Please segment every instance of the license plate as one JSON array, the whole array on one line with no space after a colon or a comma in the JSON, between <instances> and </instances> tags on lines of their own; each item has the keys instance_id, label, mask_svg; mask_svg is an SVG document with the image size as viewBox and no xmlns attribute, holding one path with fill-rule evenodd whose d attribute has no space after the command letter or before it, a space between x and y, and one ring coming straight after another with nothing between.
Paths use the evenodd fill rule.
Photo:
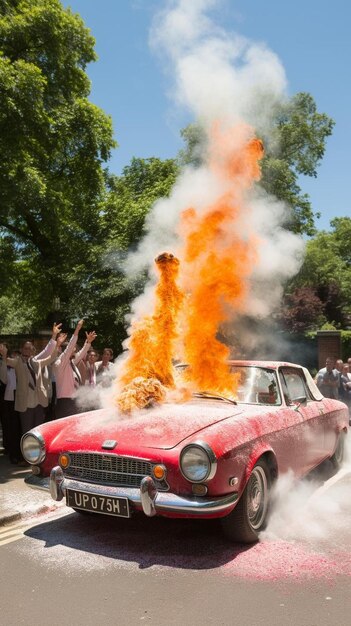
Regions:
<instances>
[{"instance_id":1,"label":"license plate","mask_svg":"<svg viewBox=\"0 0 351 626\"><path fill-rule=\"evenodd\" d=\"M129 503L127 498L125 498L87 493L66 489L66 502L67 506L88 511L122 517L130 517Z\"/></svg>"}]
</instances>

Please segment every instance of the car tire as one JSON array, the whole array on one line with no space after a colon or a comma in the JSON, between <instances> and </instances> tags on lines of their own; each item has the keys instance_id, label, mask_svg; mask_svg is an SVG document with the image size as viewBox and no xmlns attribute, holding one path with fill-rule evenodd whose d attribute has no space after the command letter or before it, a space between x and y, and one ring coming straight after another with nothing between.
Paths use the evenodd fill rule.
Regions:
<instances>
[{"instance_id":1,"label":"car tire","mask_svg":"<svg viewBox=\"0 0 351 626\"><path fill-rule=\"evenodd\" d=\"M338 437L338 438L335 451L330 460L334 468L338 470L341 466L343 462L345 454L345 439L346 437L344 432L341 432Z\"/></svg>"},{"instance_id":2,"label":"car tire","mask_svg":"<svg viewBox=\"0 0 351 626\"><path fill-rule=\"evenodd\" d=\"M259 537L259 533L266 527L269 507L269 502L271 486L271 476L269 468L265 460L261 458L255 465L242 495L238 503L229 515L221 519L222 527L225 535L233 541L247 544L256 542Z\"/></svg>"}]
</instances>

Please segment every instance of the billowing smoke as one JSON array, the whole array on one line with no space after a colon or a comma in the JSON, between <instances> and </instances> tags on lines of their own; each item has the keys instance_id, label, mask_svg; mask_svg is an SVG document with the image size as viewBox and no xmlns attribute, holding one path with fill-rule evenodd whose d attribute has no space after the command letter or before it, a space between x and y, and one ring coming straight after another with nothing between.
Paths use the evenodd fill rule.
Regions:
<instances>
[{"instance_id":1,"label":"billowing smoke","mask_svg":"<svg viewBox=\"0 0 351 626\"><path fill-rule=\"evenodd\" d=\"M168 69L174 78L174 86L170 93L171 98L180 105L186 107L205 128L210 128L214 120L224 120L230 125L243 121L254 127L264 127L269 121L274 104L282 98L286 85L284 70L277 56L264 45L255 44L240 36L223 30L211 20L209 14L211 9L219 8L224 3L213 0L196 0L192 3L185 0L169 2L167 8L155 17L150 36L151 47L163 58L168 60Z\"/></svg>"},{"instance_id":2,"label":"billowing smoke","mask_svg":"<svg viewBox=\"0 0 351 626\"><path fill-rule=\"evenodd\" d=\"M330 462L326 461L315 473L314 479L312 474L306 479L298 483L292 473L285 475L278 479L274 489L273 500L273 506L268 527L262 535L262 540L284 540L293 541L304 540L310 542L318 540L332 540L337 546L339 536L348 530L350 525L348 508L350 483L351 455L351 439L349 434L346 441L346 456L342 467L336 475L333 471Z\"/></svg>"},{"instance_id":3,"label":"billowing smoke","mask_svg":"<svg viewBox=\"0 0 351 626\"><path fill-rule=\"evenodd\" d=\"M150 270L151 284L155 279L153 260L161 251L168 250L177 255L181 263L180 276L185 288L189 287L184 271L182 275L184 241L179 230L179 223L183 212L192 207L200 217L220 199L229 195L229 203L232 207L240 197L240 205L230 221L226 221L221 241L210 241L209 245L219 250L226 236L228 243L253 241L256 258L244 259L240 271L243 275L246 286L244 298L232 307L232 317L248 314L258 318L268 317L280 303L283 282L298 271L303 257L303 240L284 228L289 210L284 204L269 196L256 183L236 193L241 184L241 176L222 176L220 171L233 156L237 157L251 137L263 133L267 138L272 127L272 118L276 105L286 100L286 80L284 70L277 56L263 44L256 44L234 33L227 33L211 19L210 13L222 4L213 0L180 0L171 3L155 17L149 38L153 49L162 59L166 70L172 78L169 94L173 103L184 108L193 115L193 121L201 127L205 139L201 147L203 160L200 167L186 167L179 177L169 197L156 202L149 214L146 223L146 234L137 251L129 256L126 263L126 272L132 274L146 267ZM134 302L133 313L138 318L149 309L153 291L148 287L143 296ZM216 134L221 136L221 140L213 139Z\"/></svg>"}]
</instances>

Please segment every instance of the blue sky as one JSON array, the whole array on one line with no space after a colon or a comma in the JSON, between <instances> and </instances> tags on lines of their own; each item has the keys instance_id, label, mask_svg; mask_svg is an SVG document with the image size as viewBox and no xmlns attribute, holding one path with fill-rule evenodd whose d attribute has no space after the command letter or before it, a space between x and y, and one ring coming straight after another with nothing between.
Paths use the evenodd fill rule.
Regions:
<instances>
[{"instance_id":1,"label":"blue sky","mask_svg":"<svg viewBox=\"0 0 351 626\"><path fill-rule=\"evenodd\" d=\"M328 140L326 153L316 179L302 178L300 182L303 191L310 195L314 211L321 211L321 218L315 222L318 228L328 230L332 217L351 216L351 204L349 191L351 139L351 91L350 82L351 46L350 27L351 11L349 0L297 0L287 3L280 0L223 0L211 14L213 20L230 32L236 32L257 43L264 42L279 58L286 72L289 96L301 91L308 91L316 101L318 111L329 114L336 122L332 137ZM174 157L182 146L179 130L192 120L189 113L176 108L168 96L170 83L160 61L151 50L149 44L149 29L155 12L166 3L162 0L66 0L62 3L80 14L96 40L97 62L87 67L92 83L91 100L112 117L115 134L119 146L114 152L108 168L118 175L134 156L145 158L153 156L163 158Z\"/></svg>"}]
</instances>

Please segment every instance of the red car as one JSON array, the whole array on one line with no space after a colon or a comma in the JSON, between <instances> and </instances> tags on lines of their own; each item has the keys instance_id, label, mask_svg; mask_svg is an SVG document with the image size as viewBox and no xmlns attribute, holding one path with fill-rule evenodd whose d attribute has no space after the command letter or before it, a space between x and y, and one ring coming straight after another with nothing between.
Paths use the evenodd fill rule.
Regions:
<instances>
[{"instance_id":1,"label":"red car","mask_svg":"<svg viewBox=\"0 0 351 626\"><path fill-rule=\"evenodd\" d=\"M31 486L50 490L53 500L66 499L66 504L73 509L129 518L135 511L142 511L149 516L220 518L225 533L233 540L248 543L256 541L267 521L271 488L276 478L291 469L300 478L329 457L335 466L341 465L349 422L348 408L341 402L323 397L306 369L297 365L281 362L231 361L231 370L240 374L240 383L235 399L204 392L195 393L190 401L178 404L167 403L142 410L131 417L122 419L112 410L103 409L73 416L45 424L26 433L22 439L22 455L32 466L32 475L25 481Z\"/></svg>"}]
</instances>

